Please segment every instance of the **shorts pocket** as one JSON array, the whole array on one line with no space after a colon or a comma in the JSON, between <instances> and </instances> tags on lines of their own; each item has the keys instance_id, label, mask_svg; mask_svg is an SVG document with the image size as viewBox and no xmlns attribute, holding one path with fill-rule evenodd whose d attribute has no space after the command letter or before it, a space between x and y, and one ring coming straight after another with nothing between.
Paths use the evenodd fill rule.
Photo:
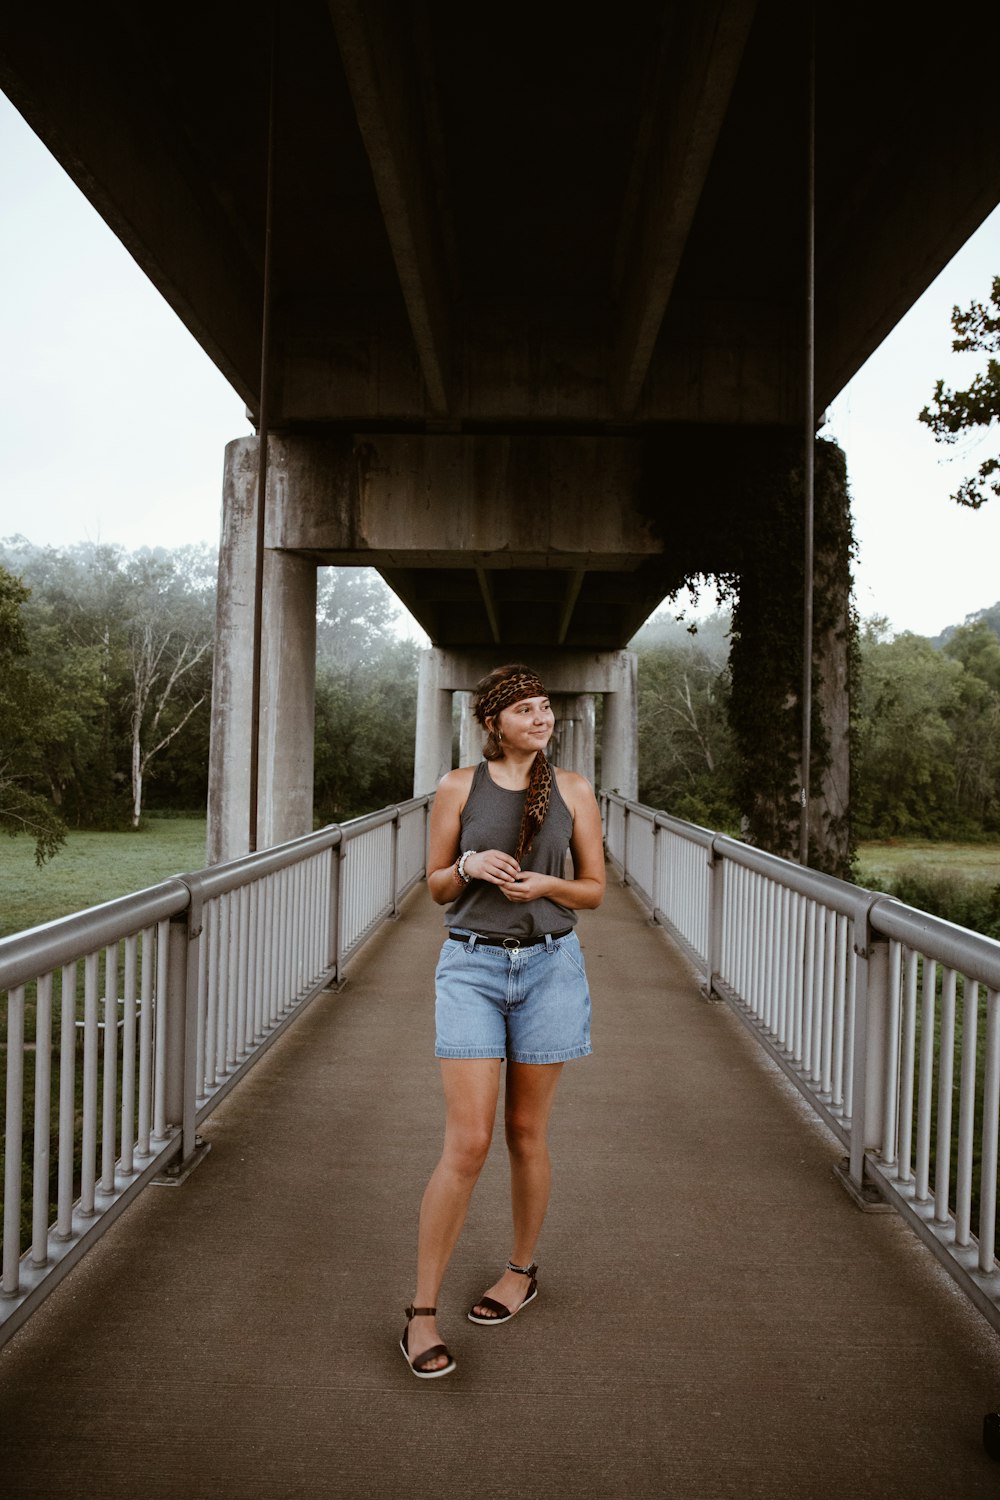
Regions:
<instances>
[{"instance_id":1,"label":"shorts pocket","mask_svg":"<svg viewBox=\"0 0 1000 1500\"><path fill-rule=\"evenodd\" d=\"M561 942L559 948L559 955L566 960L577 974L584 978L586 977L581 950L577 941L571 939Z\"/></svg>"}]
</instances>

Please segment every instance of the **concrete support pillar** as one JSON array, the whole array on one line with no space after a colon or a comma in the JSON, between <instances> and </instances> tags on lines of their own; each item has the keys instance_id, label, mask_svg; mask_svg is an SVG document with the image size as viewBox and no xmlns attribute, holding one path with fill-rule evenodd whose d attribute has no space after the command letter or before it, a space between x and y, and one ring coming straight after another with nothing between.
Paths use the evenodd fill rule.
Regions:
<instances>
[{"instance_id":1,"label":"concrete support pillar","mask_svg":"<svg viewBox=\"0 0 1000 1500\"><path fill-rule=\"evenodd\" d=\"M473 765L482 759L482 749L485 737L482 729L475 717L472 708L474 696L471 692L460 692L455 695L458 704L459 726L459 765L464 766Z\"/></svg>"},{"instance_id":2,"label":"concrete support pillar","mask_svg":"<svg viewBox=\"0 0 1000 1500\"><path fill-rule=\"evenodd\" d=\"M605 693L602 741L602 785L605 790L617 792L628 800L636 800L638 792L637 657L631 652L618 652L618 684L615 690Z\"/></svg>"},{"instance_id":3,"label":"concrete support pillar","mask_svg":"<svg viewBox=\"0 0 1000 1500\"><path fill-rule=\"evenodd\" d=\"M576 745L576 732L577 726L574 718L568 717L564 722L564 756L563 763L567 768L575 769L577 752Z\"/></svg>"},{"instance_id":4,"label":"concrete support pillar","mask_svg":"<svg viewBox=\"0 0 1000 1500\"><path fill-rule=\"evenodd\" d=\"M312 831L315 722L316 611L317 571L314 561L293 554L268 550L265 554L262 681L260 732L258 848L270 847Z\"/></svg>"},{"instance_id":5,"label":"concrete support pillar","mask_svg":"<svg viewBox=\"0 0 1000 1500\"><path fill-rule=\"evenodd\" d=\"M419 662L414 773L414 795L418 796L436 789L437 783L452 766L452 692L440 686L442 653L432 648L421 653Z\"/></svg>"},{"instance_id":6,"label":"concrete support pillar","mask_svg":"<svg viewBox=\"0 0 1000 1500\"><path fill-rule=\"evenodd\" d=\"M227 445L222 485L222 536L219 545L219 584L215 621L215 663L212 675L212 735L208 758L208 845L206 856L210 866L246 853L250 846L250 684L253 678L254 545L256 540L257 444L246 438Z\"/></svg>"},{"instance_id":7,"label":"concrete support pillar","mask_svg":"<svg viewBox=\"0 0 1000 1500\"><path fill-rule=\"evenodd\" d=\"M578 694L573 699L574 745L574 759L568 763L568 768L576 771L583 775L593 784L595 780L595 707L593 694Z\"/></svg>"},{"instance_id":8,"label":"concrete support pillar","mask_svg":"<svg viewBox=\"0 0 1000 1500\"><path fill-rule=\"evenodd\" d=\"M214 864L247 853L250 845L250 745L252 716L253 636L258 441L251 438L231 442L226 449L211 728L207 860ZM285 553L269 551L265 555L257 846L263 848L312 830L316 571L313 562Z\"/></svg>"}]
</instances>

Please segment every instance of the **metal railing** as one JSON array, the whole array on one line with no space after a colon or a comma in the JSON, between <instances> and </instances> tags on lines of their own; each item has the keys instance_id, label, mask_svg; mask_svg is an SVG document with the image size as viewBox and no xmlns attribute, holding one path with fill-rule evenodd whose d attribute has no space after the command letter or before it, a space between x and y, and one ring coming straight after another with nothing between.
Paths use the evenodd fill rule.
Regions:
<instances>
[{"instance_id":1,"label":"metal railing","mask_svg":"<svg viewBox=\"0 0 1000 1500\"><path fill-rule=\"evenodd\" d=\"M0 941L0 994L6 995L6 1110L0 1344L4 1343L139 1192L155 1179L178 1180L198 1157L197 1127L315 995L341 980L345 965L424 873L429 795L225 864L168 880L148 889Z\"/></svg>"},{"instance_id":2,"label":"metal railing","mask_svg":"<svg viewBox=\"0 0 1000 1500\"><path fill-rule=\"evenodd\" d=\"M1000 1270L996 1262L998 1127L1000 1120L1000 943L909 907L894 898L835 879L606 792L601 800L608 855L625 880L698 968L707 994L727 1001L845 1145L848 1155L841 1176L861 1203L876 1196L902 1214L994 1326L1000 1330Z\"/></svg>"}]
</instances>

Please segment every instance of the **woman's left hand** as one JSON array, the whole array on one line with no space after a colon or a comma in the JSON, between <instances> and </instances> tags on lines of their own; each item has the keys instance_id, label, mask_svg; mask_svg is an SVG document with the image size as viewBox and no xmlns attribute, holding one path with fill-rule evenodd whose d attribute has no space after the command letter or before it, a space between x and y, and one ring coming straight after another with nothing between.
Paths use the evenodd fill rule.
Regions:
<instances>
[{"instance_id":1,"label":"woman's left hand","mask_svg":"<svg viewBox=\"0 0 1000 1500\"><path fill-rule=\"evenodd\" d=\"M529 902L543 897L549 894L552 884L551 877L537 872L522 872L499 888L508 901L517 902Z\"/></svg>"}]
</instances>

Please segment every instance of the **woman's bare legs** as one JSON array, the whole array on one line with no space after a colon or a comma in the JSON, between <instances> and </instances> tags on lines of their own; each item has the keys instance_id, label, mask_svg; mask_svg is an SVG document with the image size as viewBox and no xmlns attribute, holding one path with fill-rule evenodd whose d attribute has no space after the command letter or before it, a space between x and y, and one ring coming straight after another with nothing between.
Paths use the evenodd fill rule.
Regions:
<instances>
[{"instance_id":1,"label":"woman's bare legs","mask_svg":"<svg viewBox=\"0 0 1000 1500\"><path fill-rule=\"evenodd\" d=\"M426 1188L420 1208L416 1294L413 1306L436 1307L441 1281L464 1222L471 1195L489 1150L495 1121L501 1065L500 1059L441 1059L441 1071L446 1107L445 1139L442 1154ZM418 1317L411 1320L406 1344L411 1362L424 1350L440 1342L434 1317ZM430 1362L428 1369L442 1368L446 1362L443 1356Z\"/></svg>"},{"instance_id":2,"label":"woman's bare legs","mask_svg":"<svg viewBox=\"0 0 1000 1500\"><path fill-rule=\"evenodd\" d=\"M547 1140L549 1119L563 1064L532 1064L508 1063L505 1096L505 1133L510 1160L513 1243L510 1258L514 1264L527 1267L531 1263L548 1204L551 1178L551 1168ZM530 1284L525 1276L506 1271L486 1294L514 1311L521 1305ZM481 1316L489 1316L489 1310L476 1303L475 1311Z\"/></svg>"}]
</instances>

